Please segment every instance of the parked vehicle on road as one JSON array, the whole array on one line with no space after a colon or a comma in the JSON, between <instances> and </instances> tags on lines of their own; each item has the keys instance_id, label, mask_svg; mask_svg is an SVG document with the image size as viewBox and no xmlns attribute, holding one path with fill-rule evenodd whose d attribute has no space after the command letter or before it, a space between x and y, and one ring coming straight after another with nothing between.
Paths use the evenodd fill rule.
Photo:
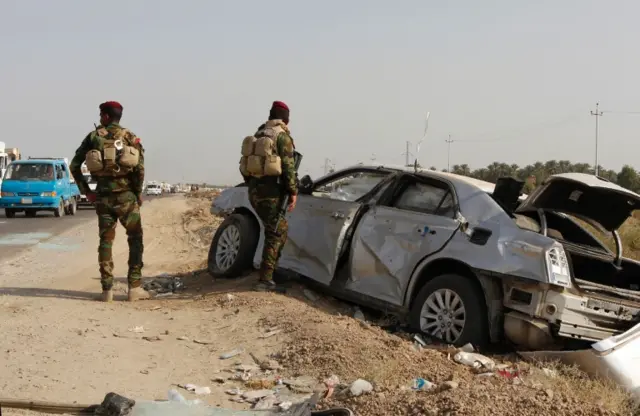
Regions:
<instances>
[{"instance_id":1,"label":"parked vehicle on road","mask_svg":"<svg viewBox=\"0 0 640 416\"><path fill-rule=\"evenodd\" d=\"M4 209L7 218L14 218L17 212L24 212L27 217L35 217L38 211L52 211L57 218L66 215L75 215L77 208L77 201L80 195L79 189L70 174L68 163L65 158L30 158L26 160L16 160L9 165L2 182L1 189L0 208Z\"/></svg>"},{"instance_id":2,"label":"parked vehicle on road","mask_svg":"<svg viewBox=\"0 0 640 416\"><path fill-rule=\"evenodd\" d=\"M145 192L147 196L158 196L162 195L163 191L161 185L152 183L153 184L148 184L146 188L146 192Z\"/></svg>"},{"instance_id":3,"label":"parked vehicle on road","mask_svg":"<svg viewBox=\"0 0 640 416\"><path fill-rule=\"evenodd\" d=\"M5 143L0 141L0 188L1 186L3 177L9 164L15 160L21 159L20 152L18 148L7 148Z\"/></svg>"},{"instance_id":4,"label":"parked vehicle on road","mask_svg":"<svg viewBox=\"0 0 640 416\"><path fill-rule=\"evenodd\" d=\"M353 166L313 180L307 175L301 179L297 208L287 215L290 230L277 271L304 276L338 297L405 317L415 329L458 346L470 342L479 346L505 338L523 349L567 347L577 341L596 342L631 329L640 319L640 262L624 258L617 229L640 204L639 195L593 175L575 173L553 175L524 199L523 182L505 177L494 184L444 172L397 167ZM207 260L212 275L232 277L241 275L247 268L259 266L265 230L249 203L245 185L224 190L212 203L211 214L227 217L214 235ZM614 253L586 228L585 221L612 236L618 245Z\"/></svg>"},{"instance_id":5,"label":"parked vehicle on road","mask_svg":"<svg viewBox=\"0 0 640 416\"><path fill-rule=\"evenodd\" d=\"M90 173L83 173L83 175L89 186L90 190L95 192L96 186L97 186L97 182ZM78 205L81 206L93 206L94 204L88 201L88 200L86 196L87 195L81 194L78 199Z\"/></svg>"}]
</instances>

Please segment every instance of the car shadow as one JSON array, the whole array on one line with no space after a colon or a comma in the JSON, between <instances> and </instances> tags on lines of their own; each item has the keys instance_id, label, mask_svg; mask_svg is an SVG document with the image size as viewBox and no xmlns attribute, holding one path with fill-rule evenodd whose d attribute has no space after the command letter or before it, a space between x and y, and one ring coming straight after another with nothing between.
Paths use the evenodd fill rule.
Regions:
<instances>
[{"instance_id":1,"label":"car shadow","mask_svg":"<svg viewBox=\"0 0 640 416\"><path fill-rule=\"evenodd\" d=\"M205 268L191 272L171 274L170 277L179 279L184 284L184 288L173 293L160 294L156 299L169 300L201 300L227 294L250 293L259 293L253 289L258 280L258 272L251 272L237 278L213 278ZM355 306L347 301L339 300L331 296L312 289L299 280L287 278L279 274L273 277L281 290L274 293L276 295L286 296L297 300L331 315L353 315ZM156 279L167 279L167 275L156 276ZM146 277L145 281L155 279Z\"/></svg>"}]
</instances>

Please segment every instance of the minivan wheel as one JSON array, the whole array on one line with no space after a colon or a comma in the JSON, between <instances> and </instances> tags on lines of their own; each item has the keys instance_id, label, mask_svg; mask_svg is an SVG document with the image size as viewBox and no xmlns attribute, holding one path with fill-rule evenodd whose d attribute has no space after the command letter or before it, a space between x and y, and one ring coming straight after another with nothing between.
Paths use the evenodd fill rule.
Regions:
<instances>
[{"instance_id":1,"label":"minivan wheel","mask_svg":"<svg viewBox=\"0 0 640 416\"><path fill-rule=\"evenodd\" d=\"M431 337L456 346L460 346L469 343L477 347L485 346L488 340L488 328L486 307L483 294L469 278L454 274L448 274L435 277L427 282L418 294L413 303L410 314L410 323L412 327Z\"/></svg>"},{"instance_id":2,"label":"minivan wheel","mask_svg":"<svg viewBox=\"0 0 640 416\"><path fill-rule=\"evenodd\" d=\"M212 240L208 256L208 270L211 275L215 277L239 277L247 269L251 267L257 246L259 237L259 228L251 218L246 215L240 214L232 214L219 226Z\"/></svg>"},{"instance_id":3,"label":"minivan wheel","mask_svg":"<svg viewBox=\"0 0 640 416\"><path fill-rule=\"evenodd\" d=\"M60 197L59 206L54 211L54 216L57 217L61 217L65 215L65 211L64 202Z\"/></svg>"},{"instance_id":4,"label":"minivan wheel","mask_svg":"<svg viewBox=\"0 0 640 416\"><path fill-rule=\"evenodd\" d=\"M77 211L77 202L76 198L71 198L68 205L66 210L66 214L71 215L75 215Z\"/></svg>"}]
</instances>

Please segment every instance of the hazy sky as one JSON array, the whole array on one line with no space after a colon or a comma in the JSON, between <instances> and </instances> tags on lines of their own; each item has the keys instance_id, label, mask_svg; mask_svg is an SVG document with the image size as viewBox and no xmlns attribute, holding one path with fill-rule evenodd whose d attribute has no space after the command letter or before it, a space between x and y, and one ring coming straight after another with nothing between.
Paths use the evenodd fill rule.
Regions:
<instances>
[{"instance_id":1,"label":"hazy sky","mask_svg":"<svg viewBox=\"0 0 640 416\"><path fill-rule=\"evenodd\" d=\"M639 1L556 0L552 1L495 0L449 2L425 0L314 1L122 0L102 1L70 0L0 0L0 119L3 142L21 148L26 156L71 156L98 117L98 104L113 99L124 104L123 124L141 137L146 149L147 179L235 184L241 180L238 170L241 141L266 119L272 100L284 100L291 108L291 128L298 150L305 155L300 172L321 175L326 156L340 167L376 158L376 162L403 163L406 140L414 147L423 134L426 111L431 113L428 134L419 154L419 162L428 166L447 167L447 135L452 134L451 164L466 163L475 169L497 160L524 165L538 160L561 159L594 163L594 117L589 114L599 100L605 113L600 123L600 164L615 169L626 163L640 167L640 114L606 113L640 111Z\"/></svg>"}]
</instances>

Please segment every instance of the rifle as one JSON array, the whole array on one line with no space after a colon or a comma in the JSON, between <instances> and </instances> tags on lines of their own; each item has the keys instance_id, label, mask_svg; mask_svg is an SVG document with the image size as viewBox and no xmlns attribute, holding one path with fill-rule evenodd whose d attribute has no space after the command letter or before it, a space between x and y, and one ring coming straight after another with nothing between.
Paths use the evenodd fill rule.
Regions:
<instances>
[{"instance_id":1,"label":"rifle","mask_svg":"<svg viewBox=\"0 0 640 416\"><path fill-rule=\"evenodd\" d=\"M283 199L279 212L278 220L275 225L275 229L277 230L281 219L286 215L287 210L289 203L289 195L287 194ZM294 151L294 167L296 174L296 181L298 181L298 171L303 155L296 151Z\"/></svg>"}]
</instances>

